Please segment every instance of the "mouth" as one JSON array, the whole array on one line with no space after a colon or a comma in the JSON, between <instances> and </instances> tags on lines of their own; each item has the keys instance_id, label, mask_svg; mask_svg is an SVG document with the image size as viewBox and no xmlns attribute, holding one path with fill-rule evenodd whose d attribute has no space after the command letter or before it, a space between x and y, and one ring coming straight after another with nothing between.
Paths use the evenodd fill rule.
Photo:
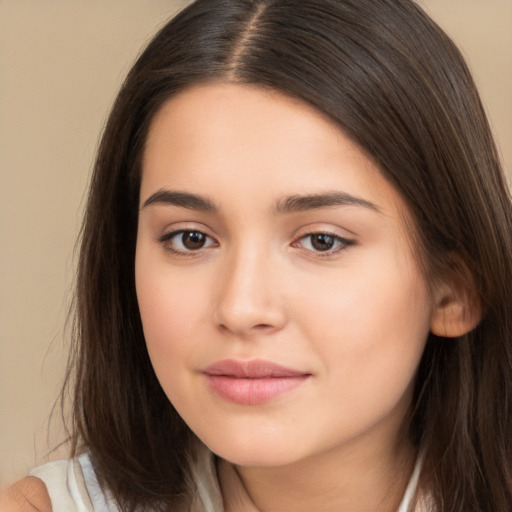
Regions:
<instances>
[{"instance_id":1,"label":"mouth","mask_svg":"<svg viewBox=\"0 0 512 512\"><path fill-rule=\"evenodd\" d=\"M310 373L284 367L269 361L259 360L244 361L224 360L215 363L202 371L206 378L211 389L222 398L233 403L248 405L256 405L264 403L276 398L298 387L306 381L311 375Z\"/></svg>"}]
</instances>

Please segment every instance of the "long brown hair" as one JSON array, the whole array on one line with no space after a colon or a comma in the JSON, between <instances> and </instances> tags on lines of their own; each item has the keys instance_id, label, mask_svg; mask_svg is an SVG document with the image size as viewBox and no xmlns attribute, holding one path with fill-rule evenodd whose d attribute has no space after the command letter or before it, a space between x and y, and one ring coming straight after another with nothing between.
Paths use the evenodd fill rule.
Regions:
<instances>
[{"instance_id":1,"label":"long brown hair","mask_svg":"<svg viewBox=\"0 0 512 512\"><path fill-rule=\"evenodd\" d=\"M434 279L449 272L470 283L483 308L483 320L471 333L451 341L430 335L419 367L409 426L410 437L424 456L421 484L428 491L436 512L512 511L512 208L508 191L484 111L470 73L454 44L412 0L198 0L179 14L160 31L135 63L117 98L103 136L91 184L82 234L76 298L76 346L72 357L74 396L72 439L75 453L82 444L89 451L101 481L117 498L123 510L148 507L167 510L186 493L186 458L193 435L161 390L147 355L133 281L141 159L149 124L162 103L191 84L222 80L274 88L308 103L332 118L379 166L407 202L414 216L418 257L428 278Z\"/></svg>"}]
</instances>

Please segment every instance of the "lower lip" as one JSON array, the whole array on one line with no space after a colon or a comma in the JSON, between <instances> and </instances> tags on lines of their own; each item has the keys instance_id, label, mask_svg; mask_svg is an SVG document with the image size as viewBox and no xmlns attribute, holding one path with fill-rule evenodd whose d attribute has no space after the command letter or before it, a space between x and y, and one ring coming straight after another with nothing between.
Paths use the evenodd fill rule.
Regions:
<instances>
[{"instance_id":1,"label":"lower lip","mask_svg":"<svg viewBox=\"0 0 512 512\"><path fill-rule=\"evenodd\" d=\"M211 389L224 399L234 403L248 405L257 405L267 402L296 388L302 384L310 376L302 375L287 377L243 378L228 377L224 376L206 375Z\"/></svg>"}]
</instances>

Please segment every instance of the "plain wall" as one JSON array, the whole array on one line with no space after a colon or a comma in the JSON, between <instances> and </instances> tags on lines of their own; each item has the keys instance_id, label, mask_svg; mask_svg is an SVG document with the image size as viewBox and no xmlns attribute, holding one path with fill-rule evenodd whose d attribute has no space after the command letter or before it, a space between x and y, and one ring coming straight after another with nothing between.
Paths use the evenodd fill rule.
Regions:
<instances>
[{"instance_id":1,"label":"plain wall","mask_svg":"<svg viewBox=\"0 0 512 512\"><path fill-rule=\"evenodd\" d=\"M33 466L46 460L46 451L65 437L58 420L48 430L48 419L64 374L68 337L64 328L74 273L74 246L80 223L82 204L98 138L115 94L130 64L148 38L187 0L44 0L0 0L0 484L4 485L24 474ZM423 0L423 5L462 48L476 77L500 147L507 172L512 178L512 1L506 0ZM63 453L63 449L52 454L53 459Z\"/></svg>"}]
</instances>

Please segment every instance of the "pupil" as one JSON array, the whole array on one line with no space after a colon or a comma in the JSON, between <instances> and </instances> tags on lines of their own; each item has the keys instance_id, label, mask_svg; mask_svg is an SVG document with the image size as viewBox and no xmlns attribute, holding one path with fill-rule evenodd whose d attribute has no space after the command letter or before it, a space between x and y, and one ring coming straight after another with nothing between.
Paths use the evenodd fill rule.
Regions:
<instances>
[{"instance_id":1,"label":"pupil","mask_svg":"<svg viewBox=\"0 0 512 512\"><path fill-rule=\"evenodd\" d=\"M334 237L330 235L324 234L320 234L316 235L313 235L312 240L312 244L315 249L319 251L326 251L332 248L334 243Z\"/></svg>"},{"instance_id":2,"label":"pupil","mask_svg":"<svg viewBox=\"0 0 512 512\"><path fill-rule=\"evenodd\" d=\"M187 232L182 235L182 240L183 244L186 248L191 250L198 249L202 248L205 242L205 235L199 232Z\"/></svg>"}]
</instances>

